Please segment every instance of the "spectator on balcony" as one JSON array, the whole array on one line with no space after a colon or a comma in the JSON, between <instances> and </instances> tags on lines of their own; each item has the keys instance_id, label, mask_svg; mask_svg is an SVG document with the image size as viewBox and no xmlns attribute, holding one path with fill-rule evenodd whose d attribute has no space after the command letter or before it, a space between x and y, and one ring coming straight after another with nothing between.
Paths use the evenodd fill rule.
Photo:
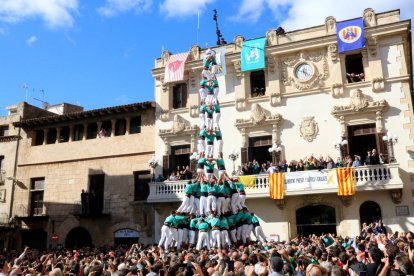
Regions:
<instances>
[{"instance_id":1,"label":"spectator on balcony","mask_svg":"<svg viewBox=\"0 0 414 276\"><path fill-rule=\"evenodd\" d=\"M305 170L313 170L317 169L317 161L316 159L312 154L311 157L307 158L305 156L305 162L304 167L305 165Z\"/></svg>"},{"instance_id":2,"label":"spectator on balcony","mask_svg":"<svg viewBox=\"0 0 414 276\"><path fill-rule=\"evenodd\" d=\"M364 73L357 74L353 73L346 73L347 78L348 82L348 83L352 83L364 81L365 79Z\"/></svg>"},{"instance_id":3,"label":"spectator on balcony","mask_svg":"<svg viewBox=\"0 0 414 276\"><path fill-rule=\"evenodd\" d=\"M373 149L371 153L371 165L379 165L380 163L380 161L378 153L377 153L376 149Z\"/></svg>"},{"instance_id":4,"label":"spectator on balcony","mask_svg":"<svg viewBox=\"0 0 414 276\"><path fill-rule=\"evenodd\" d=\"M288 168L288 166L286 160L283 160L279 161L279 163L278 168L279 172L287 172Z\"/></svg>"},{"instance_id":5,"label":"spectator on balcony","mask_svg":"<svg viewBox=\"0 0 414 276\"><path fill-rule=\"evenodd\" d=\"M243 172L242 166L238 165L237 167L236 174L238 176L244 175L244 170Z\"/></svg>"},{"instance_id":6,"label":"spectator on balcony","mask_svg":"<svg viewBox=\"0 0 414 276\"><path fill-rule=\"evenodd\" d=\"M295 161L291 161L288 165L288 168L289 172L294 172L296 171L296 167L297 165Z\"/></svg>"},{"instance_id":7,"label":"spectator on balcony","mask_svg":"<svg viewBox=\"0 0 414 276\"><path fill-rule=\"evenodd\" d=\"M352 167L357 167L361 166L361 160L360 162L361 157L357 155L354 155L354 160L352 164Z\"/></svg>"},{"instance_id":8,"label":"spectator on balcony","mask_svg":"<svg viewBox=\"0 0 414 276\"><path fill-rule=\"evenodd\" d=\"M259 174L260 170L260 166L256 159L254 159L251 165L251 174Z\"/></svg>"},{"instance_id":9,"label":"spectator on balcony","mask_svg":"<svg viewBox=\"0 0 414 276\"><path fill-rule=\"evenodd\" d=\"M278 172L277 171L277 170L274 164L272 163L270 163L270 165L266 172L266 173L270 174Z\"/></svg>"},{"instance_id":10,"label":"spectator on balcony","mask_svg":"<svg viewBox=\"0 0 414 276\"><path fill-rule=\"evenodd\" d=\"M178 180L177 177L175 170L174 172L173 170L169 177L169 181L177 181Z\"/></svg>"},{"instance_id":11,"label":"spectator on balcony","mask_svg":"<svg viewBox=\"0 0 414 276\"><path fill-rule=\"evenodd\" d=\"M327 163L323 156L321 154L319 158L317 161L318 170L322 170L327 168Z\"/></svg>"},{"instance_id":12,"label":"spectator on balcony","mask_svg":"<svg viewBox=\"0 0 414 276\"><path fill-rule=\"evenodd\" d=\"M353 165L353 161L351 157L351 156L348 155L345 159L345 163L344 167L352 167Z\"/></svg>"},{"instance_id":13,"label":"spectator on balcony","mask_svg":"<svg viewBox=\"0 0 414 276\"><path fill-rule=\"evenodd\" d=\"M333 169L335 167L335 163L333 159L329 156L326 158L326 169Z\"/></svg>"},{"instance_id":14,"label":"spectator on balcony","mask_svg":"<svg viewBox=\"0 0 414 276\"><path fill-rule=\"evenodd\" d=\"M296 167L296 171L303 171L305 170L305 166L303 161L304 160L300 159L297 164Z\"/></svg>"},{"instance_id":15,"label":"spectator on balcony","mask_svg":"<svg viewBox=\"0 0 414 276\"><path fill-rule=\"evenodd\" d=\"M336 162L335 165L336 168L340 168L344 167L343 160L342 162L341 157L338 157Z\"/></svg>"}]
</instances>

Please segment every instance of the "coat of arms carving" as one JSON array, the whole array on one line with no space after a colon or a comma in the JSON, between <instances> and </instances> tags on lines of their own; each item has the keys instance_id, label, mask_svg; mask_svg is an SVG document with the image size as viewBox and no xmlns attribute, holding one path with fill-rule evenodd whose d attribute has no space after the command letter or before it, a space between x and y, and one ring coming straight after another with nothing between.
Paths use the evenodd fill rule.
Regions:
<instances>
[{"instance_id":1,"label":"coat of arms carving","mask_svg":"<svg viewBox=\"0 0 414 276\"><path fill-rule=\"evenodd\" d=\"M311 142L315 139L318 134L319 130L317 122L314 120L314 116L307 116L309 117L304 117L300 125L300 134L306 141Z\"/></svg>"},{"instance_id":2,"label":"coat of arms carving","mask_svg":"<svg viewBox=\"0 0 414 276\"><path fill-rule=\"evenodd\" d=\"M356 89L355 91L354 89L351 99L351 105L354 110L357 111L361 110L368 106L368 102L366 97L362 92L360 89Z\"/></svg>"},{"instance_id":3,"label":"coat of arms carving","mask_svg":"<svg viewBox=\"0 0 414 276\"><path fill-rule=\"evenodd\" d=\"M266 114L262 107L258 104L253 104L251 114L251 120L252 120L254 124L259 124L264 120L266 119Z\"/></svg>"},{"instance_id":4,"label":"coat of arms carving","mask_svg":"<svg viewBox=\"0 0 414 276\"><path fill-rule=\"evenodd\" d=\"M175 134L182 132L184 130L185 130L186 125L183 118L182 119L179 115L175 115L174 118L172 129L172 132Z\"/></svg>"}]
</instances>

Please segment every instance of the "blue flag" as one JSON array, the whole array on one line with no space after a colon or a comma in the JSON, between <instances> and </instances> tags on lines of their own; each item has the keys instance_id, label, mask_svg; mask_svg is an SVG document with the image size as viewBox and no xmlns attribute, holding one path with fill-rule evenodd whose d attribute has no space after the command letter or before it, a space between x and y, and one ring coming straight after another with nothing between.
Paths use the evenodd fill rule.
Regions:
<instances>
[{"instance_id":1,"label":"blue flag","mask_svg":"<svg viewBox=\"0 0 414 276\"><path fill-rule=\"evenodd\" d=\"M244 41L242 45L241 56L241 71L248 71L252 70L261 69L265 67L265 53L264 49L265 45L265 38L253 39L255 40Z\"/></svg>"},{"instance_id":2,"label":"blue flag","mask_svg":"<svg viewBox=\"0 0 414 276\"><path fill-rule=\"evenodd\" d=\"M363 18L358 18L360 19L356 19L337 23L336 26L337 35L338 51L340 53L344 52L363 48L365 43L364 35L364 31Z\"/></svg>"}]
</instances>

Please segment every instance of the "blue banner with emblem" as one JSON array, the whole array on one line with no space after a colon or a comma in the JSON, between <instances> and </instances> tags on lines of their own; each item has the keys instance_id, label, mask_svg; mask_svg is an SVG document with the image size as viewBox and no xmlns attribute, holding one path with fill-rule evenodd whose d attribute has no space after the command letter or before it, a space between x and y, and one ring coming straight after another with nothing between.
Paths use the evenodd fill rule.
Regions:
<instances>
[{"instance_id":1,"label":"blue banner with emblem","mask_svg":"<svg viewBox=\"0 0 414 276\"><path fill-rule=\"evenodd\" d=\"M248 71L252 70L261 69L265 67L265 53L264 49L265 45L265 38L253 39L255 40L244 41L242 45L241 56L241 71Z\"/></svg>"},{"instance_id":2,"label":"blue banner with emblem","mask_svg":"<svg viewBox=\"0 0 414 276\"><path fill-rule=\"evenodd\" d=\"M337 35L338 51L340 53L344 52L363 48L365 44L363 18L356 19L337 23L336 26Z\"/></svg>"}]
</instances>

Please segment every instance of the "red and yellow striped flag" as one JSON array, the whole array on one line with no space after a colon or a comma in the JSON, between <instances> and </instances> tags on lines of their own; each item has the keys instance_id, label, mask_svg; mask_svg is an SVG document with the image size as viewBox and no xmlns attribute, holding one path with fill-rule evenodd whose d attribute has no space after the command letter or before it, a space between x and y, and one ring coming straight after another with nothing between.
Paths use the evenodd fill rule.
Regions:
<instances>
[{"instance_id":1,"label":"red and yellow striped flag","mask_svg":"<svg viewBox=\"0 0 414 276\"><path fill-rule=\"evenodd\" d=\"M337 168L336 170L338 182L338 196L347 196L354 195L355 193L355 185L353 177L353 172L352 168Z\"/></svg>"},{"instance_id":2,"label":"red and yellow striped flag","mask_svg":"<svg viewBox=\"0 0 414 276\"><path fill-rule=\"evenodd\" d=\"M269 174L269 194L271 199L283 199L284 197L284 173L271 173L273 174Z\"/></svg>"}]
</instances>

